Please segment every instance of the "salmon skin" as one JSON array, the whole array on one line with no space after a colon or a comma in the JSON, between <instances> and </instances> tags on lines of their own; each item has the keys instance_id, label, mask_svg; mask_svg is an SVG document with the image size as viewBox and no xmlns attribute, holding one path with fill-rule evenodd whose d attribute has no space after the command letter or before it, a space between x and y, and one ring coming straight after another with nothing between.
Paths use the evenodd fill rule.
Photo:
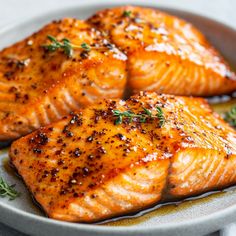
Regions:
<instances>
[{"instance_id":1,"label":"salmon skin","mask_svg":"<svg viewBox=\"0 0 236 236\"><path fill-rule=\"evenodd\" d=\"M129 87L135 92L142 91L152 91L171 94L180 95L209 96L230 93L236 91L236 75L230 69L227 63L222 57L209 43L202 34L192 25L174 16L169 15L158 10L149 8L129 6L125 6L100 11L91 17L88 22L108 35L114 44L127 54L128 58Z\"/></svg>"},{"instance_id":2,"label":"salmon skin","mask_svg":"<svg viewBox=\"0 0 236 236\"><path fill-rule=\"evenodd\" d=\"M55 123L51 124L13 142L9 152L10 160L16 168L34 197L43 208L49 217L59 220L77 222L94 222L117 216L139 211L152 205L170 200L184 198L235 184L236 180L236 132L217 115L213 113L206 101L200 98L179 97L170 95L158 95L154 93L144 93L132 97L126 101L118 100L105 100L95 105L91 105L72 114ZM143 120L137 116L132 119L124 117L119 121L116 112L135 114L149 114L150 118ZM160 111L165 124L160 125Z\"/></svg>"},{"instance_id":3,"label":"salmon skin","mask_svg":"<svg viewBox=\"0 0 236 236\"><path fill-rule=\"evenodd\" d=\"M32 131L42 126L50 123L61 118L66 115L71 111L95 102L102 98L118 98L122 97L126 81L126 56L122 53L113 45L111 45L101 33L83 21L69 18L50 23L36 33L22 41L0 52L0 140L6 140L15 139ZM81 48L75 49L70 58L61 48L53 52L47 51L45 45L53 44L47 37L52 36L61 43L65 39L78 46L84 43L85 49ZM86 45L92 48L90 51L86 50Z\"/></svg>"}]
</instances>

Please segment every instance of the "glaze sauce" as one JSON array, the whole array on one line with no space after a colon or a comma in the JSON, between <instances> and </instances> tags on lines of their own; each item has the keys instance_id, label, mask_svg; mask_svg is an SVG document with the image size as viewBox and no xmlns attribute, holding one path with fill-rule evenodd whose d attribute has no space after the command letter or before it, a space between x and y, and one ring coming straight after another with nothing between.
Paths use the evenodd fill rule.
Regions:
<instances>
[{"instance_id":1,"label":"glaze sauce","mask_svg":"<svg viewBox=\"0 0 236 236\"><path fill-rule=\"evenodd\" d=\"M95 224L101 225L114 226L130 226L139 224L148 220L151 218L165 215L169 214L173 214L177 211L183 210L187 208L194 206L192 205L197 205L208 202L218 197L222 197L226 193L235 190L236 186L230 187L223 190L218 190L205 193L197 196L186 198L182 200L170 202L163 203L159 203L153 206L135 213L127 215L116 217L102 221ZM4 157L2 160L2 165L5 171L10 175L14 177L18 176L17 177L21 179L21 176L17 172L13 165L10 163L8 158ZM37 211L39 209L42 215L47 216L40 205L35 199L31 193L30 193L32 200L32 207L37 207Z\"/></svg>"},{"instance_id":2,"label":"glaze sauce","mask_svg":"<svg viewBox=\"0 0 236 236\"><path fill-rule=\"evenodd\" d=\"M218 197L222 197L226 192L233 191L236 187L231 187L223 190L221 190L213 191L202 194L198 196L186 198L180 201L163 203L160 204L160 203L150 208L141 211L135 214L122 216L106 220L98 223L99 225L114 226L130 226L139 224L148 220L151 218L165 215L170 214L174 214L175 212L183 210L193 206L194 205L200 205L200 204L208 202Z\"/></svg>"},{"instance_id":3,"label":"glaze sauce","mask_svg":"<svg viewBox=\"0 0 236 236\"><path fill-rule=\"evenodd\" d=\"M117 217L96 223L100 225L115 226L130 226L142 223L153 217L162 216L168 214L172 214L178 211L183 210L194 205L197 205L208 202L218 197L222 197L226 192L232 191L236 189L236 187L232 187L222 190L218 190L209 192L196 196L183 199L183 200L164 203L160 203L149 208L132 214ZM220 114L222 114L227 111L233 106L236 105L236 94L232 96L220 96L209 98L208 100L214 110ZM2 164L5 170L9 175L13 176L17 176L21 178L15 169L9 161L7 157L2 158ZM33 199L32 204L33 206L38 208L45 215L41 207L33 197L31 198ZM7 149L2 149L1 152L7 151Z\"/></svg>"}]
</instances>

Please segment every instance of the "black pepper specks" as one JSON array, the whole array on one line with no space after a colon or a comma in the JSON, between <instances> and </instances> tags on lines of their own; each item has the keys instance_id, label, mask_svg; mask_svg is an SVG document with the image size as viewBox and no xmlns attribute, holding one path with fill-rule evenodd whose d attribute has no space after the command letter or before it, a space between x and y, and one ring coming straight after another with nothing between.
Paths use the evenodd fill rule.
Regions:
<instances>
[{"instance_id":1,"label":"black pepper specks","mask_svg":"<svg viewBox=\"0 0 236 236\"><path fill-rule=\"evenodd\" d=\"M44 133L39 133L38 136L39 140L39 144L42 145L43 145L47 144L49 139L48 138L46 134Z\"/></svg>"},{"instance_id":2,"label":"black pepper specks","mask_svg":"<svg viewBox=\"0 0 236 236\"><path fill-rule=\"evenodd\" d=\"M42 152L42 150L38 148L33 148L33 152L37 154L41 154Z\"/></svg>"},{"instance_id":3,"label":"black pepper specks","mask_svg":"<svg viewBox=\"0 0 236 236\"><path fill-rule=\"evenodd\" d=\"M81 170L83 171L83 175L86 176L89 174L89 169L86 167L85 167Z\"/></svg>"},{"instance_id":4,"label":"black pepper specks","mask_svg":"<svg viewBox=\"0 0 236 236\"><path fill-rule=\"evenodd\" d=\"M126 140L126 137L120 133L119 132L116 136L121 140L123 141Z\"/></svg>"},{"instance_id":5,"label":"black pepper specks","mask_svg":"<svg viewBox=\"0 0 236 236\"><path fill-rule=\"evenodd\" d=\"M78 148L76 148L73 153L75 157L79 157L82 153L80 149Z\"/></svg>"},{"instance_id":6,"label":"black pepper specks","mask_svg":"<svg viewBox=\"0 0 236 236\"><path fill-rule=\"evenodd\" d=\"M88 136L90 137L87 137L86 141L88 142L92 142L93 140L93 136Z\"/></svg>"},{"instance_id":7,"label":"black pepper specks","mask_svg":"<svg viewBox=\"0 0 236 236\"><path fill-rule=\"evenodd\" d=\"M106 152L105 148L101 146L101 147L98 148L97 151L102 154L106 154Z\"/></svg>"},{"instance_id":8,"label":"black pepper specks","mask_svg":"<svg viewBox=\"0 0 236 236\"><path fill-rule=\"evenodd\" d=\"M73 133L69 130L69 125L65 125L67 126L64 126L64 128L62 132L67 136L65 137L73 137Z\"/></svg>"}]
</instances>

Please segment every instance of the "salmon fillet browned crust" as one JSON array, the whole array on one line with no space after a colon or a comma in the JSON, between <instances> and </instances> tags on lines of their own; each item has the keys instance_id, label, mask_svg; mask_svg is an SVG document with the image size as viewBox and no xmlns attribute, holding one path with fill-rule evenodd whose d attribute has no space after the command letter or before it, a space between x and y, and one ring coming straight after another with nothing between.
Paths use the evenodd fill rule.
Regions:
<instances>
[{"instance_id":1,"label":"salmon fillet browned crust","mask_svg":"<svg viewBox=\"0 0 236 236\"><path fill-rule=\"evenodd\" d=\"M64 19L49 24L36 33L22 41L0 52L0 140L5 140L14 139L51 122L59 119L73 110L90 104L102 98L118 98L122 97L126 81L125 62L126 56L108 42L101 33L82 21L74 19ZM79 46L84 43L85 49L81 48L74 50L72 56L68 57L62 49L58 49L53 52L47 51L44 46L54 43L48 39L48 35L52 36L61 43L65 38L75 45ZM86 45L92 48L89 52L86 49Z\"/></svg>"},{"instance_id":2,"label":"salmon fillet browned crust","mask_svg":"<svg viewBox=\"0 0 236 236\"><path fill-rule=\"evenodd\" d=\"M177 97L169 95L158 95L154 93L147 93L134 96L127 101L115 100L105 100L99 103L80 110L57 122L40 129L16 141L12 145L9 153L11 161L16 168L35 198L43 208L49 217L60 220L79 222L93 222L116 216L134 212L160 202L184 198L211 190L223 188L236 183L236 132L217 115L213 113L204 99L197 98ZM138 115L132 119L122 116L122 121L115 113ZM149 116L144 120L140 119L144 113ZM162 110L162 120L159 114ZM163 126L163 115L165 122Z\"/></svg>"},{"instance_id":3,"label":"salmon fillet browned crust","mask_svg":"<svg viewBox=\"0 0 236 236\"><path fill-rule=\"evenodd\" d=\"M100 11L86 22L73 19L65 19L49 24L39 31L26 39L0 52L0 141L13 140L36 129L59 119L73 110L93 103L103 98L120 98L139 91L154 91L160 93L207 96L230 93L236 90L236 77L219 53L209 44L201 33L190 24L180 19L154 9L128 6ZM61 44L59 48L46 50L45 46L56 43L47 38L50 35ZM68 49L64 44L68 45L73 44L73 55L68 58Z\"/></svg>"},{"instance_id":4,"label":"salmon fillet browned crust","mask_svg":"<svg viewBox=\"0 0 236 236\"><path fill-rule=\"evenodd\" d=\"M141 91L154 91L164 93L179 95L185 95L208 96L229 93L236 90L236 77L220 54L209 44L203 35L192 25L176 17L167 14L155 9L141 7L125 6L99 11L87 21L108 35L114 44L127 54L128 60L129 86L134 92Z\"/></svg>"}]
</instances>

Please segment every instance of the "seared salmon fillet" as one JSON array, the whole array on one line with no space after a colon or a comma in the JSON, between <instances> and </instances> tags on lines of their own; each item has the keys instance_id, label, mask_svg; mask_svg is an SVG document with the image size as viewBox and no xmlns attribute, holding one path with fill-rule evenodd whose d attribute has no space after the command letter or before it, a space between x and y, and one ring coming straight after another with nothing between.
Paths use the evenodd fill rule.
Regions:
<instances>
[{"instance_id":1,"label":"seared salmon fillet","mask_svg":"<svg viewBox=\"0 0 236 236\"><path fill-rule=\"evenodd\" d=\"M71 111L86 106L104 98L121 98L139 91L155 91L159 93L165 93L181 95L197 95L206 96L229 93L236 90L236 77L219 53L209 44L201 33L190 24L180 19L153 9L127 6L101 11L96 14L85 22L70 18L52 22L28 38L5 49L0 52L0 141L13 140L43 126L60 119Z\"/></svg>"},{"instance_id":2,"label":"seared salmon fillet","mask_svg":"<svg viewBox=\"0 0 236 236\"><path fill-rule=\"evenodd\" d=\"M114 44L127 54L128 60L129 86L134 92L141 91L155 91L161 93L180 95L208 96L229 93L235 91L236 87L236 75L230 69L227 63L222 57L207 41L203 35L192 25L176 17L167 14L155 9L141 7L125 6L99 11L87 21L108 35Z\"/></svg>"},{"instance_id":3,"label":"seared salmon fillet","mask_svg":"<svg viewBox=\"0 0 236 236\"><path fill-rule=\"evenodd\" d=\"M59 119L73 110L90 104L102 98L121 98L123 93L126 82L126 56L108 42L102 33L87 24L83 21L68 18L50 23L38 32L18 43L0 52L0 140L4 140L15 139L36 129L42 126ZM46 47L54 44L53 39L57 40L61 44L70 42L78 47L72 51L67 51L68 47L55 49Z\"/></svg>"},{"instance_id":4,"label":"seared salmon fillet","mask_svg":"<svg viewBox=\"0 0 236 236\"><path fill-rule=\"evenodd\" d=\"M170 95L158 95L154 93L145 93L131 97L128 101L116 100L105 100L73 113L59 121L38 130L13 142L9 152L10 160L22 177L30 191L49 217L60 220L79 222L93 222L141 210L157 203L198 194L214 189L222 188L236 183L236 132L216 114L212 112L206 101L200 98L177 97Z\"/></svg>"}]
</instances>

